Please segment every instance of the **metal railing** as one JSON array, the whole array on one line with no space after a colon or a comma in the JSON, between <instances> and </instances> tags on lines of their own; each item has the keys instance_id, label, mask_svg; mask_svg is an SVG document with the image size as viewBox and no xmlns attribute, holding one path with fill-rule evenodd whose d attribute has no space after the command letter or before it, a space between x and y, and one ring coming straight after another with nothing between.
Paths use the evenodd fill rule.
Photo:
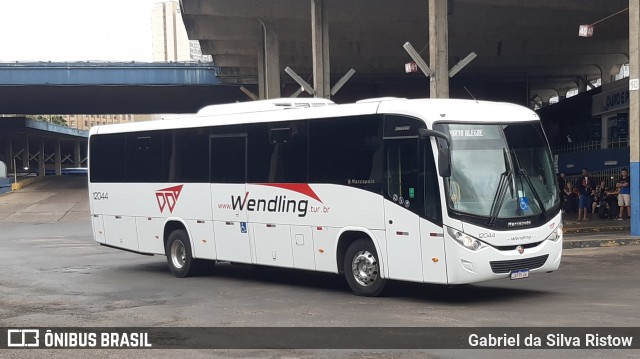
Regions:
<instances>
[{"instance_id":1,"label":"metal railing","mask_svg":"<svg viewBox=\"0 0 640 359\"><path fill-rule=\"evenodd\" d=\"M552 148L552 153L555 154L571 153L588 151L601 149L601 142L602 141L598 140L591 141L578 143L559 146ZM613 138L608 141L608 148L613 148L628 147L629 143L628 138L624 137L618 138Z\"/></svg>"}]
</instances>

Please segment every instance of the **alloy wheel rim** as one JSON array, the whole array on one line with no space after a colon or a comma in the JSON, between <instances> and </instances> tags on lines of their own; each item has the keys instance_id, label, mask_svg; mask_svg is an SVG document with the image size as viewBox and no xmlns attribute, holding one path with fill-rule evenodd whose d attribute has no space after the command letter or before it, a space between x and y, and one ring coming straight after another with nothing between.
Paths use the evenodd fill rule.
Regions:
<instances>
[{"instance_id":1,"label":"alloy wheel rim","mask_svg":"<svg viewBox=\"0 0 640 359\"><path fill-rule=\"evenodd\" d=\"M181 269L185 265L186 259L186 251L184 245L181 241L177 240L172 243L171 250L171 259L173 264L177 269Z\"/></svg>"},{"instance_id":2,"label":"alloy wheel rim","mask_svg":"<svg viewBox=\"0 0 640 359\"><path fill-rule=\"evenodd\" d=\"M379 271L378 263L374 255L368 251L364 250L357 253L352 260L352 271L353 277L359 285L367 287L373 285L378 277Z\"/></svg>"}]
</instances>

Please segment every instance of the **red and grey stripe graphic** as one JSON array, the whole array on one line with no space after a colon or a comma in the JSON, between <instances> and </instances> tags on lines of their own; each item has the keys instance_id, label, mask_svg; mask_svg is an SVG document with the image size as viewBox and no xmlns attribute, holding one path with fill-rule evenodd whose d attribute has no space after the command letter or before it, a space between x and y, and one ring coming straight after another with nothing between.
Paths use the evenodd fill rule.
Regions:
<instances>
[{"instance_id":1,"label":"red and grey stripe graphic","mask_svg":"<svg viewBox=\"0 0 640 359\"><path fill-rule=\"evenodd\" d=\"M323 203L318 196L308 184L304 183L258 183L257 185L267 186L285 189L288 190L299 193Z\"/></svg>"}]
</instances>

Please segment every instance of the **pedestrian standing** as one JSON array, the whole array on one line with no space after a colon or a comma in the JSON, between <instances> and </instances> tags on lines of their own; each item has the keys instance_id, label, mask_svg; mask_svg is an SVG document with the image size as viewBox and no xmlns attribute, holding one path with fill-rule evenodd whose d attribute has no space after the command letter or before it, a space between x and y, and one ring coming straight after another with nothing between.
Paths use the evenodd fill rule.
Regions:
<instances>
[{"instance_id":1,"label":"pedestrian standing","mask_svg":"<svg viewBox=\"0 0 640 359\"><path fill-rule=\"evenodd\" d=\"M595 181L589 177L589 172L587 168L582 169L582 174L576 186L578 190L579 194L578 203L578 217L577 221L579 222L583 220L590 220L587 216L589 209L590 205L589 204L590 200L591 190L596 188Z\"/></svg>"},{"instance_id":2,"label":"pedestrian standing","mask_svg":"<svg viewBox=\"0 0 640 359\"><path fill-rule=\"evenodd\" d=\"M617 220L622 220L623 218L624 208L626 208L627 215L627 219L631 218L630 217L630 177L626 168L621 170L621 176L616 184L616 188L619 190L618 195L618 199L619 215Z\"/></svg>"},{"instance_id":3,"label":"pedestrian standing","mask_svg":"<svg viewBox=\"0 0 640 359\"><path fill-rule=\"evenodd\" d=\"M566 180L565 175L562 171L558 176L557 178L558 182L558 188L559 198L561 199L561 203L563 204L562 212L565 212L564 203L568 200L565 196L565 187L567 183Z\"/></svg>"},{"instance_id":4,"label":"pedestrian standing","mask_svg":"<svg viewBox=\"0 0 640 359\"><path fill-rule=\"evenodd\" d=\"M566 185L566 176L564 172L561 172L559 175L558 180L558 184L560 192L562 192L564 189Z\"/></svg>"}]
</instances>

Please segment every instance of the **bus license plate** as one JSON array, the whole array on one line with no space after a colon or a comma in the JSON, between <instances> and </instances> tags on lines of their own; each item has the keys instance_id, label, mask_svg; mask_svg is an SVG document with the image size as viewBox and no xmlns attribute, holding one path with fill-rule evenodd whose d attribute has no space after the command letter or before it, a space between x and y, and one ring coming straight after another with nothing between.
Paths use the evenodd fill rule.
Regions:
<instances>
[{"instance_id":1,"label":"bus license plate","mask_svg":"<svg viewBox=\"0 0 640 359\"><path fill-rule=\"evenodd\" d=\"M529 274L529 270L527 268L526 270L522 270L512 271L510 274L510 279L512 280L528 278Z\"/></svg>"}]
</instances>

